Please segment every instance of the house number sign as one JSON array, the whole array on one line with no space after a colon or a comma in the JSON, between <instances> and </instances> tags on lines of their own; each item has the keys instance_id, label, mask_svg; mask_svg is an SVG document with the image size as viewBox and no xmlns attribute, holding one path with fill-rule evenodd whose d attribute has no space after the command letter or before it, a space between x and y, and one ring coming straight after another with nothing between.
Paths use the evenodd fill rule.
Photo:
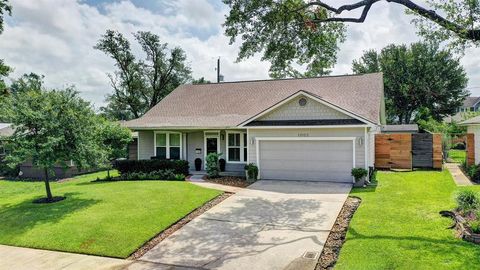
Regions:
<instances>
[{"instance_id":1,"label":"house number sign","mask_svg":"<svg viewBox=\"0 0 480 270\"><path fill-rule=\"evenodd\" d=\"M307 133L298 133L298 137L309 137L309 134Z\"/></svg>"}]
</instances>

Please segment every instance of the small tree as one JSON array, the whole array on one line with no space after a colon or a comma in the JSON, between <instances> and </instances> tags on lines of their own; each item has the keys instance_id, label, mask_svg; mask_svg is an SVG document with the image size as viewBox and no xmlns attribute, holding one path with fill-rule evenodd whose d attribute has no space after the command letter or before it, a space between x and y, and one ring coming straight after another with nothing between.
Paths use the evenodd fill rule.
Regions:
<instances>
[{"instance_id":1,"label":"small tree","mask_svg":"<svg viewBox=\"0 0 480 270\"><path fill-rule=\"evenodd\" d=\"M222 154L220 153L211 153L207 155L206 160L206 165L207 175L211 178L215 178L219 177L220 168L219 163L219 159Z\"/></svg>"},{"instance_id":2,"label":"small tree","mask_svg":"<svg viewBox=\"0 0 480 270\"><path fill-rule=\"evenodd\" d=\"M98 127L99 131L98 136L99 142L106 156L107 161L107 174L110 179L110 170L112 167L112 162L117 159L126 157L128 144L132 141L132 137L131 132L128 128L122 127L120 124L113 122L100 118Z\"/></svg>"},{"instance_id":3,"label":"small tree","mask_svg":"<svg viewBox=\"0 0 480 270\"><path fill-rule=\"evenodd\" d=\"M79 97L77 92L71 88L64 90L27 89L19 92L12 97L13 106L8 113L16 131L10 141L10 150L5 159L10 166L15 166L30 159L34 166L41 168L44 172L44 179L47 198L41 201L52 202L62 199L63 197L53 198L49 181L55 166L60 166L67 168L71 160L80 169L90 168L104 163L104 156L96 138L96 122L97 118L90 104Z\"/></svg>"}]
</instances>

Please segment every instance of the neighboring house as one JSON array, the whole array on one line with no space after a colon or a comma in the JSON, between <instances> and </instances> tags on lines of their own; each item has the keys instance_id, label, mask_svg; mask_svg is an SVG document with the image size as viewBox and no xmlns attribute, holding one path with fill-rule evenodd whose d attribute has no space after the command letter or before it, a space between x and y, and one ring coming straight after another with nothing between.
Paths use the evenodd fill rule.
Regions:
<instances>
[{"instance_id":1,"label":"neighboring house","mask_svg":"<svg viewBox=\"0 0 480 270\"><path fill-rule=\"evenodd\" d=\"M473 140L474 148L473 146L474 158L473 156L475 165L480 163L480 116L476 116L476 117L471 118L460 123L460 125L468 126L467 127L467 137L468 135L469 134L473 134ZM471 149L468 145L469 140L467 139L467 151L469 147Z\"/></svg>"},{"instance_id":2,"label":"neighboring house","mask_svg":"<svg viewBox=\"0 0 480 270\"><path fill-rule=\"evenodd\" d=\"M191 170L195 169L194 162L197 158L202 160L202 168L205 169L205 156L210 153L222 153L226 163L226 172L243 173L245 163L255 163L259 168L259 178L264 179L352 182L351 169L355 167L367 168L374 165L374 134L380 133L380 125L385 124L383 78L381 73L370 74L297 79L265 80L180 86L142 117L126 122L125 125L138 133L138 159L149 159L153 157L169 159L184 159L189 161Z\"/></svg>"},{"instance_id":3,"label":"neighboring house","mask_svg":"<svg viewBox=\"0 0 480 270\"><path fill-rule=\"evenodd\" d=\"M453 122L460 122L464 120L467 115L468 112L475 112L480 111L480 97L467 97L464 101L462 106L458 108L457 107L456 114L446 117L443 120L448 123Z\"/></svg>"},{"instance_id":4,"label":"neighboring house","mask_svg":"<svg viewBox=\"0 0 480 270\"><path fill-rule=\"evenodd\" d=\"M384 133L394 133L398 134L399 133L418 133L419 131L418 125L416 124L405 124L401 125L382 125L381 128L381 132Z\"/></svg>"},{"instance_id":5,"label":"neighboring house","mask_svg":"<svg viewBox=\"0 0 480 270\"><path fill-rule=\"evenodd\" d=\"M31 161L23 162L19 167L19 176L23 178L36 179L40 179L44 177L44 171L34 166ZM0 123L0 162L2 162L7 150L3 147L2 141L8 140L10 136L14 135L14 129L11 124L7 123ZM55 166L54 169L55 175L54 177L59 179L64 178L71 177L77 174L81 173L73 163L74 162L70 162L68 168L64 168L60 166Z\"/></svg>"}]
</instances>

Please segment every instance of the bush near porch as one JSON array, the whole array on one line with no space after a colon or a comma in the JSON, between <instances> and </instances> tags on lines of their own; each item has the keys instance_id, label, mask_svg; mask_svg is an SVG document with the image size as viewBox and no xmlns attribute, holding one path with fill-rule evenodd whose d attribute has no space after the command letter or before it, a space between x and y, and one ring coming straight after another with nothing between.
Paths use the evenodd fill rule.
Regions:
<instances>
[{"instance_id":1,"label":"bush near porch","mask_svg":"<svg viewBox=\"0 0 480 270\"><path fill-rule=\"evenodd\" d=\"M163 160L153 159L151 160L118 160L114 162L113 167L119 171L121 175L132 173L150 173L156 171L174 170L174 174L178 174L189 175L189 162L184 160Z\"/></svg>"}]
</instances>

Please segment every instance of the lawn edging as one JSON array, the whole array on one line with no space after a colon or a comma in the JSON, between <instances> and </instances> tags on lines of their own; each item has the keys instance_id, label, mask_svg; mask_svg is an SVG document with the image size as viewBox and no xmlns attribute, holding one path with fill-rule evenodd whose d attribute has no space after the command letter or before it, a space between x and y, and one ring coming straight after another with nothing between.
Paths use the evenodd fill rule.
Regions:
<instances>
[{"instance_id":1,"label":"lawn edging","mask_svg":"<svg viewBox=\"0 0 480 270\"><path fill-rule=\"evenodd\" d=\"M338 259L339 254L344 242L345 242L347 233L351 219L352 219L354 214L360 205L361 201L361 198L354 196L349 196L345 202L342 208L326 241L316 267L315 270L333 269Z\"/></svg>"},{"instance_id":2,"label":"lawn edging","mask_svg":"<svg viewBox=\"0 0 480 270\"><path fill-rule=\"evenodd\" d=\"M235 193L225 192L207 202L203 205L195 209L184 217L179 220L163 230L144 243L143 245L127 257L128 260L137 260L169 236L197 217L209 210L229 197Z\"/></svg>"}]
</instances>

